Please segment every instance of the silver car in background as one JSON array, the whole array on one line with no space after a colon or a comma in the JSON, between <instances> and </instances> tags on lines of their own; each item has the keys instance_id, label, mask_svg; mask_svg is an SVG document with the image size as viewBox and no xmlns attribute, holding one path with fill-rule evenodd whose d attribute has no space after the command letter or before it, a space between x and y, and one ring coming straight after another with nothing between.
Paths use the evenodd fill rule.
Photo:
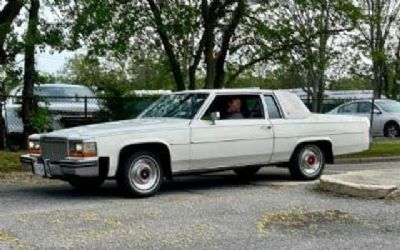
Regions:
<instances>
[{"instance_id":1,"label":"silver car in background","mask_svg":"<svg viewBox=\"0 0 400 250\"><path fill-rule=\"evenodd\" d=\"M76 123L81 124L86 119L90 118L101 109L93 91L89 87L80 85L55 83L53 84L43 84L35 86L34 93L39 99L39 106L46 106L49 110L53 118L53 129L62 129L66 123ZM10 91L9 96L10 96L6 101L2 114L6 121L7 129L7 134L23 133L23 123L18 113L21 108L22 100L22 86L19 86Z\"/></svg>"},{"instance_id":2,"label":"silver car in background","mask_svg":"<svg viewBox=\"0 0 400 250\"><path fill-rule=\"evenodd\" d=\"M373 110L374 115L372 127L372 136L384 136L388 138L394 138L400 136L400 102L388 99L375 99L374 112ZM369 118L371 117L371 112L372 100L359 100L357 101L348 102L337 107L329 112L330 114L347 115L361 116Z\"/></svg>"}]
</instances>

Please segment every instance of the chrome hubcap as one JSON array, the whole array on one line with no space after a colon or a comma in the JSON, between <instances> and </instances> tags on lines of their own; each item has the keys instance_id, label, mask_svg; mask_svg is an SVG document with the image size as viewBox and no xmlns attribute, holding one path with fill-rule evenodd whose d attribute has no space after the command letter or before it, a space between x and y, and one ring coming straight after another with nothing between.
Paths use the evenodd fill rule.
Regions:
<instances>
[{"instance_id":1,"label":"chrome hubcap","mask_svg":"<svg viewBox=\"0 0 400 250\"><path fill-rule=\"evenodd\" d=\"M301 170L304 174L308 176L312 176L318 173L321 168L322 164L321 158L322 159L321 153L317 149L313 148L309 147L311 148L307 148L302 152L300 160L300 166Z\"/></svg>"},{"instance_id":2,"label":"chrome hubcap","mask_svg":"<svg viewBox=\"0 0 400 250\"><path fill-rule=\"evenodd\" d=\"M160 173L157 162L151 157L143 156L133 162L130 168L130 178L132 186L136 189L142 191L146 191L150 190L155 187L158 182L160 178Z\"/></svg>"}]
</instances>

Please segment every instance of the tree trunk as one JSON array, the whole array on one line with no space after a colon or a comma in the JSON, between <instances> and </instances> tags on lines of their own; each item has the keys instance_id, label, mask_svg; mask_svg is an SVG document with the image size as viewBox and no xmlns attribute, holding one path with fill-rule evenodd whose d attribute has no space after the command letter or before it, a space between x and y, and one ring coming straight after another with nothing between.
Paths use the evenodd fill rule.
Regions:
<instances>
[{"instance_id":1,"label":"tree trunk","mask_svg":"<svg viewBox=\"0 0 400 250\"><path fill-rule=\"evenodd\" d=\"M2 150L6 149L6 132L7 134L6 128L6 124L3 115L1 115L0 118L0 150ZM3 101L5 101L5 83L3 80L1 85L0 100L0 113L2 113L3 107Z\"/></svg>"},{"instance_id":2,"label":"tree trunk","mask_svg":"<svg viewBox=\"0 0 400 250\"><path fill-rule=\"evenodd\" d=\"M214 87L215 73L215 60L213 56L213 52L211 51L212 52L208 52L205 57L206 63L206 73L204 89L211 89Z\"/></svg>"},{"instance_id":3,"label":"tree trunk","mask_svg":"<svg viewBox=\"0 0 400 250\"><path fill-rule=\"evenodd\" d=\"M189 67L189 74L188 72L189 78L189 89L193 90L196 89L196 71L201 60L204 48L204 37L202 37L199 43L199 46Z\"/></svg>"},{"instance_id":4,"label":"tree trunk","mask_svg":"<svg viewBox=\"0 0 400 250\"><path fill-rule=\"evenodd\" d=\"M244 14L246 6L244 0L238 0L236 9L235 9L231 20L222 37L222 42L220 52L216 61L215 71L215 75L214 88L222 88L224 84L225 78L225 63L226 59L229 49L231 40L234 35L235 31L239 24Z\"/></svg>"},{"instance_id":5,"label":"tree trunk","mask_svg":"<svg viewBox=\"0 0 400 250\"><path fill-rule=\"evenodd\" d=\"M153 15L156 26L156 28L158 35L159 35L165 51L173 74L176 85L177 90L184 90L185 86L182 73L181 66L179 62L176 57L176 55L171 44L167 33L163 23L160 11L157 6L153 0L148 0L149 5Z\"/></svg>"},{"instance_id":6,"label":"tree trunk","mask_svg":"<svg viewBox=\"0 0 400 250\"><path fill-rule=\"evenodd\" d=\"M215 30L217 19L217 12L222 8L220 2L216 0L212 1L209 5L207 0L202 0L201 8L202 10L202 14L204 25L203 37L204 41L204 58L206 66L206 75L204 84L204 88L208 89L213 87L215 79L215 68L216 60L214 56L215 38Z\"/></svg>"},{"instance_id":7,"label":"tree trunk","mask_svg":"<svg viewBox=\"0 0 400 250\"><path fill-rule=\"evenodd\" d=\"M206 75L205 79L204 88L208 89L213 87L214 82L215 78L215 66L214 49L215 43L214 38L215 40L214 29L214 24L208 23L211 22L208 18L204 21L206 22L205 26L204 35L205 44L204 45L204 53L206 68Z\"/></svg>"},{"instance_id":8,"label":"tree trunk","mask_svg":"<svg viewBox=\"0 0 400 250\"><path fill-rule=\"evenodd\" d=\"M314 86L311 97L312 99L312 110L310 111L314 112L318 112L318 94L316 89Z\"/></svg>"},{"instance_id":9,"label":"tree trunk","mask_svg":"<svg viewBox=\"0 0 400 250\"><path fill-rule=\"evenodd\" d=\"M373 60L373 81L372 85L373 89L373 97L376 99L380 99L381 97L382 83L382 79L380 66L378 60L374 59L376 60Z\"/></svg>"},{"instance_id":10,"label":"tree trunk","mask_svg":"<svg viewBox=\"0 0 400 250\"><path fill-rule=\"evenodd\" d=\"M396 53L395 53L394 72L393 82L392 91L392 98L398 100L399 96L400 88L399 89L400 79L400 38L397 45Z\"/></svg>"},{"instance_id":11,"label":"tree trunk","mask_svg":"<svg viewBox=\"0 0 400 250\"><path fill-rule=\"evenodd\" d=\"M38 20L39 22L38 14L40 6L40 0L31 0L31 5L29 11L29 18L28 27L25 40L25 48L24 77L23 99L22 104L22 117L24 128L24 134L26 137L33 133L34 131L29 121L29 117L30 117L35 108L34 93L34 87L36 75L35 66L35 46L38 42L39 38L38 27Z\"/></svg>"},{"instance_id":12,"label":"tree trunk","mask_svg":"<svg viewBox=\"0 0 400 250\"><path fill-rule=\"evenodd\" d=\"M13 21L19 13L24 4L24 0L15 0L11 1L8 1L4 7L0 12L0 65L7 64L7 54L4 48L4 45L6 41L7 35L10 33ZM0 117L0 149L2 150L6 148L6 132L7 134L6 123L4 118L2 114ZM0 97L2 100L0 100L0 114L3 110L3 98L5 99L5 85L3 81L2 83Z\"/></svg>"},{"instance_id":13,"label":"tree trunk","mask_svg":"<svg viewBox=\"0 0 400 250\"><path fill-rule=\"evenodd\" d=\"M6 62L7 54L4 48L4 44L7 36L11 30L11 26L13 21L15 18L19 13L21 9L24 4L24 0L15 0L11 1L7 1L7 3L4 7L2 11L0 13L0 65Z\"/></svg>"}]
</instances>

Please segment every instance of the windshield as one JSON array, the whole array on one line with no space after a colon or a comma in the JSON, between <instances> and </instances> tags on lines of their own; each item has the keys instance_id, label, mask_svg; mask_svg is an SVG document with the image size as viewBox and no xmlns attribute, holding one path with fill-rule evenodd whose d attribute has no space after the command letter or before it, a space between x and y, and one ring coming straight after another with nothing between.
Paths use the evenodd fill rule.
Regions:
<instances>
[{"instance_id":1,"label":"windshield","mask_svg":"<svg viewBox=\"0 0 400 250\"><path fill-rule=\"evenodd\" d=\"M53 102L75 102L84 101L84 97L94 97L94 95L92 91L88 88L83 86L81 87L70 87L50 86L40 86L36 88L35 89L35 94L39 96L46 97L46 100Z\"/></svg>"},{"instance_id":2,"label":"windshield","mask_svg":"<svg viewBox=\"0 0 400 250\"><path fill-rule=\"evenodd\" d=\"M379 102L379 106L385 111L391 113L399 112L400 114L400 102L394 101L385 101L383 102Z\"/></svg>"},{"instance_id":3,"label":"windshield","mask_svg":"<svg viewBox=\"0 0 400 250\"><path fill-rule=\"evenodd\" d=\"M167 95L162 97L157 101L148 109L139 117L145 118L146 117L165 117L187 119L192 119L196 114L206 99L209 94L173 94L171 95Z\"/></svg>"}]
</instances>

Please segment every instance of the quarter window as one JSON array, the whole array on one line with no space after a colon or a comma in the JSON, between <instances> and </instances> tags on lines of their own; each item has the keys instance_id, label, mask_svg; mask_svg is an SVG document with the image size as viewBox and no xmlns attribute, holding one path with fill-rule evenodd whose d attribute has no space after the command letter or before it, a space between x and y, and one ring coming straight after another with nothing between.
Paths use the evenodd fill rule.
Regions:
<instances>
[{"instance_id":1,"label":"quarter window","mask_svg":"<svg viewBox=\"0 0 400 250\"><path fill-rule=\"evenodd\" d=\"M270 95L265 95L264 98L266 103L269 116L269 119L278 119L282 118L282 117L277 104L274 98Z\"/></svg>"}]
</instances>

